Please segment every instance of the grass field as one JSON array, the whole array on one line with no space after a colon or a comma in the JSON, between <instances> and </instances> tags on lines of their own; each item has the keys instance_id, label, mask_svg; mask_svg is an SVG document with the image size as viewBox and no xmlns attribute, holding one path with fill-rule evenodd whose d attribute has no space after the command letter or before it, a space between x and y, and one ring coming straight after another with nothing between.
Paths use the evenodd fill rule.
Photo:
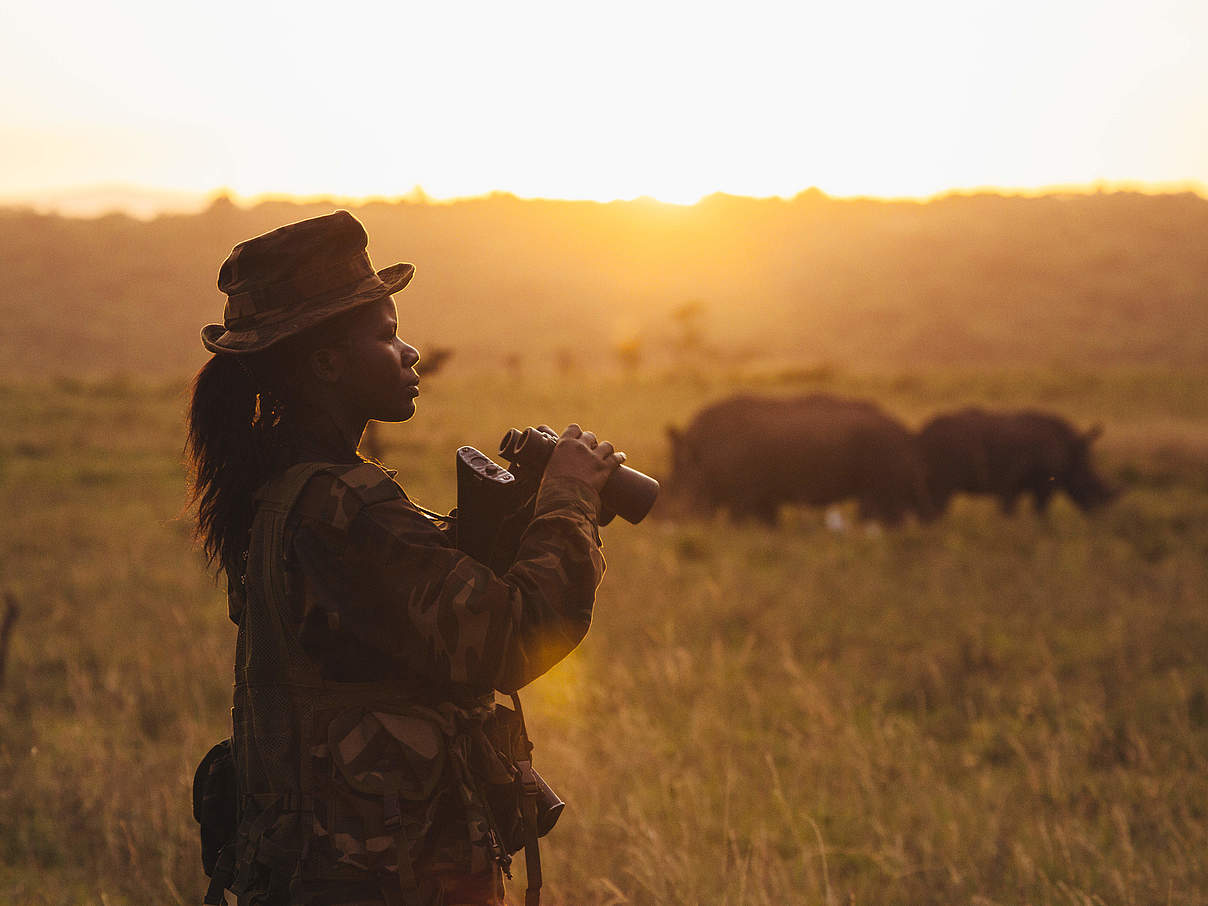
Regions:
<instances>
[{"instance_id":1,"label":"grass field","mask_svg":"<svg viewBox=\"0 0 1208 906\"><path fill-rule=\"evenodd\" d=\"M581 420L629 451L631 465L659 474L667 457L663 428L738 385L776 393L818 389L873 398L915 427L928 413L972 402L1040 405L1107 430L1096 451L1104 474L1125 489L1110 509L1089 519L1061 500L1047 517L1002 517L988 500L963 500L941 522L889 532L828 532L818 511L785 511L779 530L714 522L614 524L604 530L609 569L584 646L526 692L539 769L570 805L543 851L549 904L1202 904L1208 901L1208 500L1208 373L1154 369L1073 374L1039 370L895 374L753 371L742 378L529 379L488 384L433 378L413 423L382 430L386 458L421 504L452 507L452 450L467 442L489 452L507 427ZM181 461L184 384L119 381L0 385L0 587L21 603L0 695L0 903L197 904L204 889L189 795L193 766L227 732L233 639L223 597L192 545Z\"/></svg>"}]
</instances>

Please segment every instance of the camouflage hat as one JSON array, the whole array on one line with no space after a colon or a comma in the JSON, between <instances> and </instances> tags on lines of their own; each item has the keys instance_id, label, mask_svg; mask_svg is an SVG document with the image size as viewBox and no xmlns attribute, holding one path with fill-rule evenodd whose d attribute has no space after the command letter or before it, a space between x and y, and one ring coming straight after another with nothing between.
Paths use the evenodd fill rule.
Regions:
<instances>
[{"instance_id":1,"label":"camouflage hat","mask_svg":"<svg viewBox=\"0 0 1208 906\"><path fill-rule=\"evenodd\" d=\"M414 275L414 265L402 262L376 272L366 252L368 237L362 224L349 211L341 211L293 223L237 244L219 270L218 288L228 295L223 324L210 324L202 329L202 342L212 353L241 354L253 353L351 308L370 303L402 290Z\"/></svg>"}]
</instances>

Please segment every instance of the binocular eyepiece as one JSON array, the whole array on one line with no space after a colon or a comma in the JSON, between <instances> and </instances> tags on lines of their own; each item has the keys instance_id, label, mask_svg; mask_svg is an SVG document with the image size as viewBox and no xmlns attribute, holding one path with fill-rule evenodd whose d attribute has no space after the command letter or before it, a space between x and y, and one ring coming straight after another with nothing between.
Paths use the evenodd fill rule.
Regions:
<instances>
[{"instance_id":1,"label":"binocular eyepiece","mask_svg":"<svg viewBox=\"0 0 1208 906\"><path fill-rule=\"evenodd\" d=\"M601 502L606 511L620 516L635 525L646 516L656 500L660 487L658 480L622 464L611 476L601 492ZM511 464L539 475L543 473L558 439L555 435L528 426L525 430L511 429L501 438L499 455Z\"/></svg>"}]
</instances>

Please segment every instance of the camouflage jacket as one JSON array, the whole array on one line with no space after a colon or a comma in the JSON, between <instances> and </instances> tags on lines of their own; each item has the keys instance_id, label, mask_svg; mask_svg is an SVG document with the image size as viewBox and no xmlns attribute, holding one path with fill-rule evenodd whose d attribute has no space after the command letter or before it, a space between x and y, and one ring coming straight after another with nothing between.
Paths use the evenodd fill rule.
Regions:
<instances>
[{"instance_id":1,"label":"camouflage jacket","mask_svg":"<svg viewBox=\"0 0 1208 906\"><path fill-rule=\"evenodd\" d=\"M604 570L596 524L599 501L594 491L575 480L544 481L513 567L499 576L454 548L440 522L416 510L391 475L373 463L295 466L294 492L284 494L270 481L253 526L245 590L232 586L231 615L239 625L233 736L243 803L235 885L240 903L289 901L334 903L361 882L426 891L418 902L437 902L446 886L499 875L488 850L490 818L483 814L484 789L503 780L481 729L494 690L515 690L550 668L577 645L588 629L596 589ZM359 893L355 902L378 902Z\"/></svg>"},{"instance_id":2,"label":"camouflage jacket","mask_svg":"<svg viewBox=\"0 0 1208 906\"><path fill-rule=\"evenodd\" d=\"M329 679L352 682L396 678L443 697L450 686L471 694L518 689L546 671L573 650L588 631L596 588L605 570L597 530L598 494L580 482L566 479L542 482L533 519L524 535L514 566L501 576L457 550L440 523L416 509L390 474L371 462L322 471L306 485L293 511L290 549L291 603L300 643L319 662Z\"/></svg>"}]
</instances>

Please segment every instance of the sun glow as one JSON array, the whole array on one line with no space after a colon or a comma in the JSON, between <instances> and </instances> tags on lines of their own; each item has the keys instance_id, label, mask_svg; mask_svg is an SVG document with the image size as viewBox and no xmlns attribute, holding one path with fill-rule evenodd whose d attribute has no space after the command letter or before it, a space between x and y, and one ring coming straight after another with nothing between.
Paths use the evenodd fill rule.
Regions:
<instances>
[{"instance_id":1,"label":"sun glow","mask_svg":"<svg viewBox=\"0 0 1208 906\"><path fill-rule=\"evenodd\" d=\"M745 5L620 2L607 9L566 3L368 4L350 16L325 4L215 0L202 15L188 5L121 0L114 6L78 5L66 30L53 10L25 3L0 15L0 72L15 89L0 95L0 142L6 149L0 195L21 195L86 184L123 183L201 192L223 186L243 197L276 194L399 197L421 188L429 197L448 198L504 191L525 197L610 199L646 196L686 204L712 193L789 196L814 185L833 195L925 196L959 187L1204 180L1208 175L1208 121L1201 115L1208 65L1190 39L1208 29L1208 3L1162 0L1145 9L1086 0L970 3L946 0L818 5L761 2Z\"/></svg>"}]
</instances>

